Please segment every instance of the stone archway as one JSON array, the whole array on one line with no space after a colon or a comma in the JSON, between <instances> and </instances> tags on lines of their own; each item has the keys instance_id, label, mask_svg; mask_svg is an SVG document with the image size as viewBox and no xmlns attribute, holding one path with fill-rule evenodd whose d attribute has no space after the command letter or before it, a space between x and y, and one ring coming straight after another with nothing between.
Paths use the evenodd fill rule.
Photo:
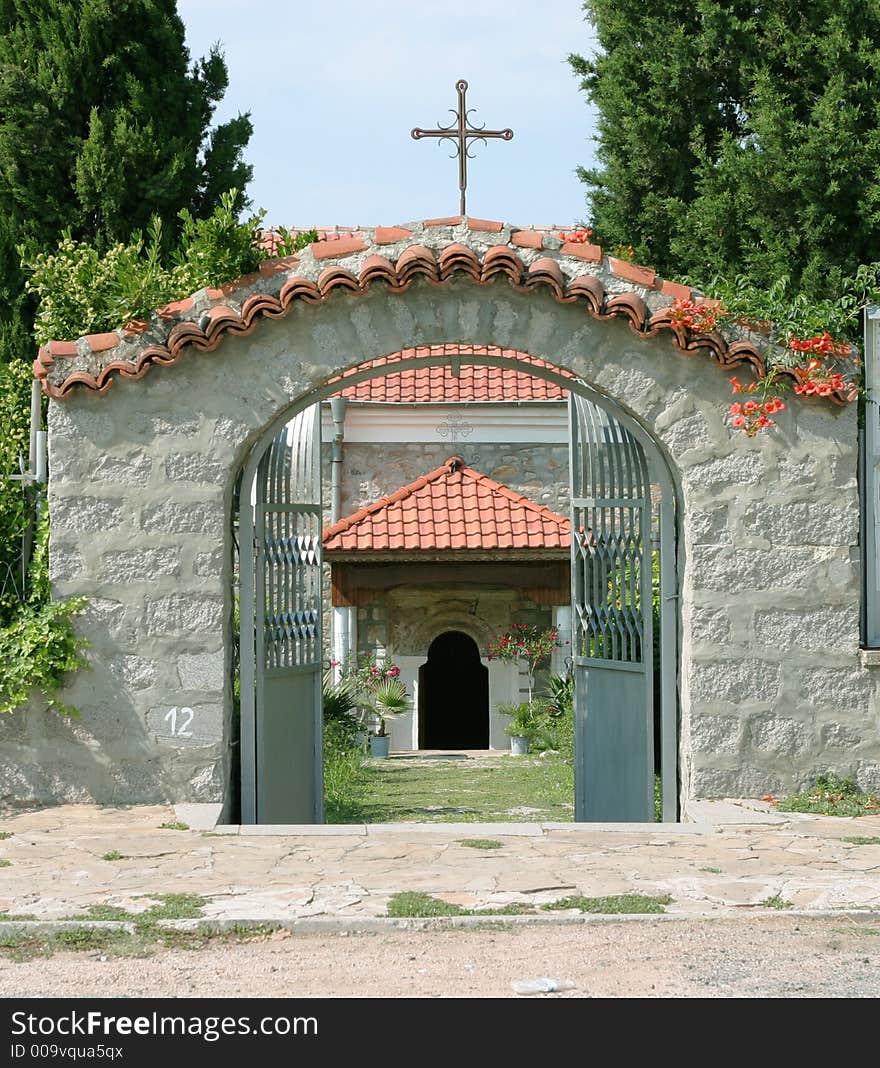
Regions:
<instances>
[{"instance_id":1,"label":"stone archway","mask_svg":"<svg viewBox=\"0 0 880 1068\"><path fill-rule=\"evenodd\" d=\"M230 515L236 476L269 429L333 389L326 383L349 368L408 346L464 341L524 351L574 375L601 404L615 407L666 456L679 500L680 752L683 798L742 795L779 789L841 762L828 747L841 723L861 737L859 767L880 766L878 740L861 726L870 717L872 681L858 659L859 587L850 559L857 546L855 410L796 402L781 416L776 434L761 441L732 438L724 422L729 393L724 367L761 358L748 338L688 338L664 312L676 290L646 271L537 233L464 220L435 220L404 229L370 231L319 244L253 278L193 296L150 320L145 334L101 335L43 349L36 369L49 396L51 577L58 596L85 595L91 602L81 630L92 641L93 673L75 678L64 696L84 714L62 732L49 720L41 736L37 714L16 766L31 766L47 792L112 800L223 800L228 792L234 700L229 669L233 612Z\"/></svg>"},{"instance_id":2,"label":"stone archway","mask_svg":"<svg viewBox=\"0 0 880 1068\"><path fill-rule=\"evenodd\" d=\"M419 670L419 749L489 749L489 689L488 670L481 662L480 650L472 638L460 630L447 630L438 635L429 646L426 660Z\"/></svg>"}]
</instances>

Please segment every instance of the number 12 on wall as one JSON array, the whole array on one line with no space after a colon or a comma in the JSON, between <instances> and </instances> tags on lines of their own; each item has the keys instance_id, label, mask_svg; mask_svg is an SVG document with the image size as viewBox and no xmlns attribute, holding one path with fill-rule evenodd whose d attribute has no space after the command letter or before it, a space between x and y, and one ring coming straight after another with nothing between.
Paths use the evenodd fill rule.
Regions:
<instances>
[{"instance_id":1,"label":"number 12 on wall","mask_svg":"<svg viewBox=\"0 0 880 1068\"><path fill-rule=\"evenodd\" d=\"M190 727L194 717L194 710L189 707L180 707L174 706L165 714L164 719L169 723L171 736L175 737L188 738L192 737L193 733Z\"/></svg>"}]
</instances>

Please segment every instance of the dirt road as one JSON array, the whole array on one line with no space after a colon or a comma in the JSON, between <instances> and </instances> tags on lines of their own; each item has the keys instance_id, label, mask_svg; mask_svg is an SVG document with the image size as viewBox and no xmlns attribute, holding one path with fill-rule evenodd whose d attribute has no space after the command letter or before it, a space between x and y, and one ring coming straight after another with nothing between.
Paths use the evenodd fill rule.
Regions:
<instances>
[{"instance_id":1,"label":"dirt road","mask_svg":"<svg viewBox=\"0 0 880 1068\"><path fill-rule=\"evenodd\" d=\"M577 988L558 997L880 997L880 916L855 919L839 918L751 917L706 920L640 921L562 926L433 930L388 930L373 934L292 934L281 930L262 941L192 950L161 950L146 958L103 957L98 952L58 954L50 960L0 961L0 996L49 997L123 996L366 997L513 997L511 981L544 976L575 981Z\"/></svg>"}]
</instances>

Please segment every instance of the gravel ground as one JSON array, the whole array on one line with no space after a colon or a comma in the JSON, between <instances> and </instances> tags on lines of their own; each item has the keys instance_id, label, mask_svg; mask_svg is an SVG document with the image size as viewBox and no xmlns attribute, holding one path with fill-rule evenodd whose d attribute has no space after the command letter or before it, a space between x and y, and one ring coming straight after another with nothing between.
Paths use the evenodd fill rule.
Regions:
<instances>
[{"instance_id":1,"label":"gravel ground","mask_svg":"<svg viewBox=\"0 0 880 1068\"><path fill-rule=\"evenodd\" d=\"M69 953L24 962L0 961L0 996L36 997L139 996L178 997L512 997L512 981L544 976L574 981L577 988L558 997L880 997L880 917L854 918L779 917L601 923L572 926L531 926L433 930L391 930L368 934L292 934L281 930L260 941L194 950L161 950L146 958L101 957L97 952Z\"/></svg>"}]
</instances>

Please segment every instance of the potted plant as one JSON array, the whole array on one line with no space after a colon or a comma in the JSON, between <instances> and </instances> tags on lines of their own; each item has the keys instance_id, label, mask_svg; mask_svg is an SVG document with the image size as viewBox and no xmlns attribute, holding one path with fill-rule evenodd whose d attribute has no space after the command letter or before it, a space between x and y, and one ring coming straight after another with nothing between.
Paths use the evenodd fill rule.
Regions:
<instances>
[{"instance_id":1,"label":"potted plant","mask_svg":"<svg viewBox=\"0 0 880 1068\"><path fill-rule=\"evenodd\" d=\"M535 710L528 701L516 704L498 705L499 714L510 716L510 720L504 728L504 733L510 737L511 741L510 747L512 755L524 755L528 753L531 739L537 725Z\"/></svg>"},{"instance_id":2,"label":"potted plant","mask_svg":"<svg viewBox=\"0 0 880 1068\"><path fill-rule=\"evenodd\" d=\"M375 758L387 758L389 753L390 737L386 729L386 720L407 710L409 703L406 687L397 676L383 678L370 687L368 698L370 709L376 718L376 729L370 736L371 755Z\"/></svg>"}]
</instances>

